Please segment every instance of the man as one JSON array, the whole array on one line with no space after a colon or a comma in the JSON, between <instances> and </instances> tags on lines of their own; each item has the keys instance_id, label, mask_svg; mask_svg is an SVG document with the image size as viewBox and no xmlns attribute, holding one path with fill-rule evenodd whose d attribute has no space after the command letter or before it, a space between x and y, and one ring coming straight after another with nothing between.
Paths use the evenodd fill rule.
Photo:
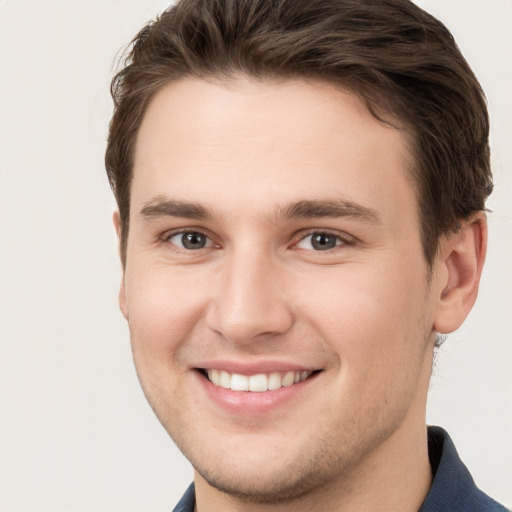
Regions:
<instances>
[{"instance_id":1,"label":"man","mask_svg":"<svg viewBox=\"0 0 512 512\"><path fill-rule=\"evenodd\" d=\"M445 26L407 0L183 0L137 34L125 67L112 81L115 105L106 156L107 170L120 210L114 215L124 272L119 305L129 324L135 364L144 391L159 420L195 468L195 481L175 510L205 512L234 510L467 511L506 510L476 488L446 432L426 427L425 408L433 355L441 336L460 327L474 303L487 247L485 200L492 189L488 143L488 119L482 90Z\"/></svg>"}]
</instances>

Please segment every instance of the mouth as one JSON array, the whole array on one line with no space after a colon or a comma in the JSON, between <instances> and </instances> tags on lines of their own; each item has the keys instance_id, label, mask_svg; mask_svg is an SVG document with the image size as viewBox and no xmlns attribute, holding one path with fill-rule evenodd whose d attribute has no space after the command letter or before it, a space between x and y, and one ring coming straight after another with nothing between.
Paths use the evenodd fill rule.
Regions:
<instances>
[{"instance_id":1,"label":"mouth","mask_svg":"<svg viewBox=\"0 0 512 512\"><path fill-rule=\"evenodd\" d=\"M201 375L215 386L237 392L253 392L258 393L277 390L284 387L287 387L304 382L320 372L322 370L299 370L283 372L259 373L252 375L245 375L212 368L205 368L203 369L197 369Z\"/></svg>"}]
</instances>

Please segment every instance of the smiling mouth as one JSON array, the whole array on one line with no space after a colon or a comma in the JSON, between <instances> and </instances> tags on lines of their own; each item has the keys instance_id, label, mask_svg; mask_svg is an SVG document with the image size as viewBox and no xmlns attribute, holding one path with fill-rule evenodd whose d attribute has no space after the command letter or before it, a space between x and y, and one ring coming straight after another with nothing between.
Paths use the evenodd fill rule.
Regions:
<instances>
[{"instance_id":1,"label":"smiling mouth","mask_svg":"<svg viewBox=\"0 0 512 512\"><path fill-rule=\"evenodd\" d=\"M309 370L283 372L261 373L249 376L235 373L231 373L224 370L210 369L199 369L199 372L215 386L233 391L246 392L263 392L276 390L284 387L288 387L305 381L314 375L322 370L308 371Z\"/></svg>"}]
</instances>

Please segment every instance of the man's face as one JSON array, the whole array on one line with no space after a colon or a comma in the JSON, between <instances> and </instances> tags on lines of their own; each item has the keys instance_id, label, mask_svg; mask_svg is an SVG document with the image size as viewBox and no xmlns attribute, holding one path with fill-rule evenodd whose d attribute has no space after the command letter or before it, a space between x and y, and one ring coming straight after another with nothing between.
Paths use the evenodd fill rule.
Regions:
<instances>
[{"instance_id":1,"label":"man's face","mask_svg":"<svg viewBox=\"0 0 512 512\"><path fill-rule=\"evenodd\" d=\"M285 499L342 479L372 463L394 440L424 427L425 402L431 363L436 295L435 277L429 286L421 245L417 201L407 169L409 158L404 134L375 120L356 97L325 84L296 81L260 83L241 78L225 86L189 78L164 88L155 96L144 117L136 146L125 276L121 291L121 307L129 322L135 365L146 395L157 416L200 475L217 488L258 502Z\"/></svg>"}]
</instances>

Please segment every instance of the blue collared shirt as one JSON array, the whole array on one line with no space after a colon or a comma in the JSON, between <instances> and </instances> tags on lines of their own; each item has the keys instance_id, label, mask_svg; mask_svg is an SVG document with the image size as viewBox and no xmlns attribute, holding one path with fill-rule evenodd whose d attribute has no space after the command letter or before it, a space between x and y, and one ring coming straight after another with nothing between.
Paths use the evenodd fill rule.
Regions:
<instances>
[{"instance_id":1,"label":"blue collared shirt","mask_svg":"<svg viewBox=\"0 0 512 512\"><path fill-rule=\"evenodd\" d=\"M453 443L446 431L439 427L428 427L429 458L434 477L430 491L418 512L507 512L507 509L492 499L477 488L474 481L466 467L460 459ZM194 512L195 498L194 484L191 485L172 512Z\"/></svg>"}]
</instances>

